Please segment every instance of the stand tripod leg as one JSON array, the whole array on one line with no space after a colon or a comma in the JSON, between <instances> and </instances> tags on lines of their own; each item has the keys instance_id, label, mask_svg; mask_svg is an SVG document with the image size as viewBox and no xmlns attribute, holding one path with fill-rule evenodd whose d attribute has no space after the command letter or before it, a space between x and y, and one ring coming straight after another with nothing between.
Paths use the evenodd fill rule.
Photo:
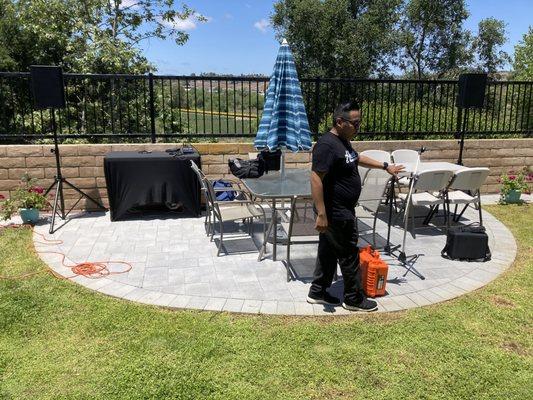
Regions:
<instances>
[{"instance_id":1,"label":"stand tripod leg","mask_svg":"<svg viewBox=\"0 0 533 400\"><path fill-rule=\"evenodd\" d=\"M404 278L409 272L411 272L422 280L425 280L425 276L422 275L418 270L414 268L414 264L417 260L421 254L417 254L407 257L405 253L403 251L399 253L398 259L402 264L402 266L407 269L403 275Z\"/></svg>"},{"instance_id":2,"label":"stand tripod leg","mask_svg":"<svg viewBox=\"0 0 533 400\"><path fill-rule=\"evenodd\" d=\"M60 193L60 189L61 181L57 181L48 189L50 190L57 182L57 186L54 201L53 207L52 218L49 231L50 234L54 233L54 228L56 215L58 214L57 211L58 202Z\"/></svg>"}]
</instances>

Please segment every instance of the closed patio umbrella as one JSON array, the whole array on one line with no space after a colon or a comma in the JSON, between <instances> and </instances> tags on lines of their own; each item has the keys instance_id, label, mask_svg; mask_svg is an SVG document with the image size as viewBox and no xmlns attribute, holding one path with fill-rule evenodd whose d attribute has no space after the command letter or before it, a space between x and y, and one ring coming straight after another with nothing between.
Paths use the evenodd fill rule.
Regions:
<instances>
[{"instance_id":1,"label":"closed patio umbrella","mask_svg":"<svg viewBox=\"0 0 533 400\"><path fill-rule=\"evenodd\" d=\"M268 149L269 151L282 150L281 172L284 176L284 148L294 152L301 150L309 150L312 146L310 129L293 56L286 40L284 39L278 53L274 69L270 79L267 91L263 113L255 140L254 145L259 150Z\"/></svg>"}]
</instances>

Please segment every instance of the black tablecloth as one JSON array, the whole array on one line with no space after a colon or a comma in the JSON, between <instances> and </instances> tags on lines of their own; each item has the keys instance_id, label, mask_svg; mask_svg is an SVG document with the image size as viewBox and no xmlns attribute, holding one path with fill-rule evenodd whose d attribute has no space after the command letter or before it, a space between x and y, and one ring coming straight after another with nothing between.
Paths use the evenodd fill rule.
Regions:
<instances>
[{"instance_id":1,"label":"black tablecloth","mask_svg":"<svg viewBox=\"0 0 533 400\"><path fill-rule=\"evenodd\" d=\"M131 207L161 204L181 203L189 211L198 216L200 215L200 186L197 178L191 167L190 160L195 161L200 167L200 156L197 152L184 155L174 155L164 152L141 153L137 152L111 152L104 157L104 168L111 215L111 221L122 219Z\"/></svg>"}]
</instances>

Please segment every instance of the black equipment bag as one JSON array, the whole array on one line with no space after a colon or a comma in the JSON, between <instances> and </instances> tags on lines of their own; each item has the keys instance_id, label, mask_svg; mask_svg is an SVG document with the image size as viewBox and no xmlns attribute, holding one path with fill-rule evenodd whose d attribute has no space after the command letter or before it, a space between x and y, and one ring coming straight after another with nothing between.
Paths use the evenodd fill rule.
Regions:
<instances>
[{"instance_id":1,"label":"black equipment bag","mask_svg":"<svg viewBox=\"0 0 533 400\"><path fill-rule=\"evenodd\" d=\"M442 257L454 260L479 261L487 261L491 259L491 253L488 244L488 237L483 226L466 226L462 227L452 228L448 231L446 244L441 253Z\"/></svg>"},{"instance_id":2,"label":"black equipment bag","mask_svg":"<svg viewBox=\"0 0 533 400\"><path fill-rule=\"evenodd\" d=\"M233 159L229 159L228 163L230 170L234 176L240 179L249 178L258 178L264 174L264 161L258 159L252 160L245 160L238 158Z\"/></svg>"},{"instance_id":3,"label":"black equipment bag","mask_svg":"<svg viewBox=\"0 0 533 400\"><path fill-rule=\"evenodd\" d=\"M257 159L265 161L264 162L265 173L268 173L270 171L279 171L281 164L281 154L282 154L280 149L277 150L273 152L267 150L263 150L258 154Z\"/></svg>"}]
</instances>

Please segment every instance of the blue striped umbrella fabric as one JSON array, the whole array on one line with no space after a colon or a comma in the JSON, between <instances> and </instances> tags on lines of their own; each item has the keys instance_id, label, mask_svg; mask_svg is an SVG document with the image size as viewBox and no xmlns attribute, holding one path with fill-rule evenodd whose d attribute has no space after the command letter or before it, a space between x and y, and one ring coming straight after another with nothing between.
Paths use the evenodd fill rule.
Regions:
<instances>
[{"instance_id":1,"label":"blue striped umbrella fabric","mask_svg":"<svg viewBox=\"0 0 533 400\"><path fill-rule=\"evenodd\" d=\"M267 149L271 151L284 147L293 152L300 150L309 150L312 144L311 139L311 133L296 69L291 51L286 40L284 40L279 51L273 73L270 79L265 101L264 109L254 144L257 149Z\"/></svg>"}]
</instances>

